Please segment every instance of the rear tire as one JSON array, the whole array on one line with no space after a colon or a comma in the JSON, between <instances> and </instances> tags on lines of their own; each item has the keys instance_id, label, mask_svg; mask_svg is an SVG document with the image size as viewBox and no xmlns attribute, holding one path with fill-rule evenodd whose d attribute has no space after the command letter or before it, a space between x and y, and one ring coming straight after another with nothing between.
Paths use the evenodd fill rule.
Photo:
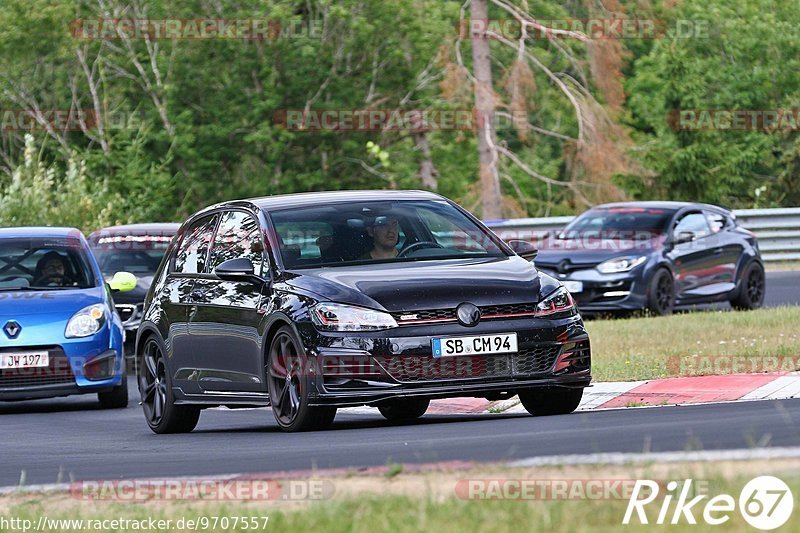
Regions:
<instances>
[{"instance_id":1,"label":"rear tire","mask_svg":"<svg viewBox=\"0 0 800 533\"><path fill-rule=\"evenodd\" d=\"M569 389L555 389L530 389L519 391L518 395L523 406L531 415L538 416L545 416L567 414L572 413L578 406L582 398L583 388Z\"/></svg>"},{"instance_id":2,"label":"rear tire","mask_svg":"<svg viewBox=\"0 0 800 533\"><path fill-rule=\"evenodd\" d=\"M387 420L394 421L410 421L419 418L425 414L430 404L430 400L426 398L400 398L388 401L378 406L379 411Z\"/></svg>"},{"instance_id":3,"label":"rear tire","mask_svg":"<svg viewBox=\"0 0 800 533\"><path fill-rule=\"evenodd\" d=\"M763 266L756 262L752 262L745 271L740 283L739 294L733 299L730 302L733 308L739 310L753 310L762 307L765 293L765 272Z\"/></svg>"},{"instance_id":4,"label":"rear tire","mask_svg":"<svg viewBox=\"0 0 800 533\"><path fill-rule=\"evenodd\" d=\"M114 387L111 391L98 393L98 399L102 409L115 409L126 408L128 405L128 395L127 372L123 372L122 379L122 383L118 386Z\"/></svg>"},{"instance_id":5,"label":"rear tire","mask_svg":"<svg viewBox=\"0 0 800 533\"><path fill-rule=\"evenodd\" d=\"M301 343L290 326L282 326L276 333L271 342L265 372L267 380L271 407L276 420L281 429L287 432L311 431L325 429L331 425L338 410L334 407L310 406L310 396L313 385L306 356Z\"/></svg>"},{"instance_id":6,"label":"rear tire","mask_svg":"<svg viewBox=\"0 0 800 533\"><path fill-rule=\"evenodd\" d=\"M670 271L665 268L659 268L652 277L648 286L647 297L647 309L652 315L661 316L671 315L674 309L675 301L674 279Z\"/></svg>"},{"instance_id":7,"label":"rear tire","mask_svg":"<svg viewBox=\"0 0 800 533\"><path fill-rule=\"evenodd\" d=\"M198 406L184 405L176 405L172 387L170 374L166 367L163 346L155 336L151 336L145 342L138 366L137 380L146 421L151 430L157 434L180 433L191 432L197 425L201 410Z\"/></svg>"}]
</instances>

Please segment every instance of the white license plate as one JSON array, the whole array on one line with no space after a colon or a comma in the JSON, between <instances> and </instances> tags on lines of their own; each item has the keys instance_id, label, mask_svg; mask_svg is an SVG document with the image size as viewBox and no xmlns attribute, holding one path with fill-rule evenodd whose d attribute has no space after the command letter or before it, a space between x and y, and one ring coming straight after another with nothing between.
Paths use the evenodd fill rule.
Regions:
<instances>
[{"instance_id":1,"label":"white license plate","mask_svg":"<svg viewBox=\"0 0 800 533\"><path fill-rule=\"evenodd\" d=\"M583 291L583 283L580 281L563 281L564 286L571 294L579 293Z\"/></svg>"},{"instance_id":2,"label":"white license plate","mask_svg":"<svg viewBox=\"0 0 800 533\"><path fill-rule=\"evenodd\" d=\"M512 353L517 352L517 333L505 333L499 334L464 337L438 338L432 340L432 349L434 357L442 357L464 355L482 355L506 353Z\"/></svg>"},{"instance_id":3,"label":"white license plate","mask_svg":"<svg viewBox=\"0 0 800 533\"><path fill-rule=\"evenodd\" d=\"M10 353L0 354L0 369L28 368L49 367L49 359L48 352L26 352L24 353Z\"/></svg>"}]
</instances>

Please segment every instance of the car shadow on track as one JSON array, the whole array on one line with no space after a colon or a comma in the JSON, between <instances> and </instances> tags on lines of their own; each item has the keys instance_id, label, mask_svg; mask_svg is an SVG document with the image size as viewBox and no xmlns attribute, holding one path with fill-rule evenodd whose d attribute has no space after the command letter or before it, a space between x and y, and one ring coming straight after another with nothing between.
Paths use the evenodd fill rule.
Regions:
<instances>
[{"instance_id":1,"label":"car shadow on track","mask_svg":"<svg viewBox=\"0 0 800 533\"><path fill-rule=\"evenodd\" d=\"M29 400L7 401L0 401L0 416L10 414L47 413L85 411L102 411L96 393ZM138 408L139 395L134 378L128 377L129 402L126 409ZM113 409L118 412L125 409Z\"/></svg>"},{"instance_id":2,"label":"car shadow on track","mask_svg":"<svg viewBox=\"0 0 800 533\"><path fill-rule=\"evenodd\" d=\"M62 398L43 400L36 400L13 402L4 402L0 403L0 416L10 414L50 413L61 412L88 411L97 411L102 410L95 396L87 396L87 399L66 401Z\"/></svg>"},{"instance_id":3,"label":"car shadow on track","mask_svg":"<svg viewBox=\"0 0 800 533\"><path fill-rule=\"evenodd\" d=\"M503 419L525 418L530 416L524 413L516 414L501 414L487 415L456 414L448 415L440 414L426 415L419 419L408 422L394 422L383 419L379 414L374 417L367 415L338 415L330 428L314 433L326 433L362 429L383 429L397 427L423 426L460 423L472 423L482 421L495 421ZM191 433L195 434L240 433L284 433L277 425L272 423L266 426L262 425L255 425L251 427L203 428L203 416L201 415L199 426ZM267 412L265 414L271 417L271 413Z\"/></svg>"}]
</instances>

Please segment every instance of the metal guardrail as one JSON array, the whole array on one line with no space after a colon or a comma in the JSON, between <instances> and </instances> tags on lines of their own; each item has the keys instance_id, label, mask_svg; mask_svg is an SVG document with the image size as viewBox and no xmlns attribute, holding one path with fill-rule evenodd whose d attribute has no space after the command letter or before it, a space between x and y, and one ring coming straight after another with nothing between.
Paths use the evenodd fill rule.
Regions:
<instances>
[{"instance_id":1,"label":"metal guardrail","mask_svg":"<svg viewBox=\"0 0 800 533\"><path fill-rule=\"evenodd\" d=\"M754 232L757 237L764 260L769 262L790 261L800 260L800 208L776 208L774 209L756 209L734 210L739 225ZM541 238L550 232L560 230L573 220L574 216L560 216L562 217L530 218L489 221L485 223L503 239L514 238L535 240Z\"/></svg>"}]
</instances>

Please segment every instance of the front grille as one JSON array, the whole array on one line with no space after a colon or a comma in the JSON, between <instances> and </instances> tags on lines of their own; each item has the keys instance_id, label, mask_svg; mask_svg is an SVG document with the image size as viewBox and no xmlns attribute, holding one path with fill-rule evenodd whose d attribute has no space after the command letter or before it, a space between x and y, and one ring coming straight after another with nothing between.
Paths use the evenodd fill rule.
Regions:
<instances>
[{"instance_id":1,"label":"front grille","mask_svg":"<svg viewBox=\"0 0 800 533\"><path fill-rule=\"evenodd\" d=\"M428 310L392 313L398 325L417 325L427 323L446 321L456 321L456 313L455 309L439 309L435 310ZM523 316L533 316L536 309L536 303L524 303L520 304L515 304L495 305L479 307L483 319L501 318Z\"/></svg>"},{"instance_id":2,"label":"front grille","mask_svg":"<svg viewBox=\"0 0 800 533\"><path fill-rule=\"evenodd\" d=\"M536 265L539 270L543 270L547 272L556 272L560 274L568 274L580 270L587 270L595 268L598 263L574 263L570 262L562 264L557 264L545 263L540 260L536 260Z\"/></svg>"},{"instance_id":3,"label":"front grille","mask_svg":"<svg viewBox=\"0 0 800 533\"><path fill-rule=\"evenodd\" d=\"M135 317L137 310L137 306L130 304L116 304L115 307L117 312L120 316L122 322L125 323Z\"/></svg>"},{"instance_id":4,"label":"front grille","mask_svg":"<svg viewBox=\"0 0 800 533\"><path fill-rule=\"evenodd\" d=\"M485 306L480 308L481 314L483 318L488 318L494 316L499 316L533 315L536 310L536 304L532 303L526 303L522 304L515 304L501 305Z\"/></svg>"},{"instance_id":5,"label":"front grille","mask_svg":"<svg viewBox=\"0 0 800 533\"><path fill-rule=\"evenodd\" d=\"M42 348L47 349L49 356L49 367L8 369L0 370L0 390L20 388L35 386L63 384L75 384L75 379L69 361L61 348ZM14 353L33 349L28 348L21 350L13 350ZM13 351L5 349L4 354Z\"/></svg>"},{"instance_id":6,"label":"front grille","mask_svg":"<svg viewBox=\"0 0 800 533\"><path fill-rule=\"evenodd\" d=\"M548 373L552 368L561 350L561 345L540 345L532 348L520 350L517 354L506 354L479 356L463 356L434 358L430 356L377 356L373 359L395 380L402 383L410 383L430 381L520 377Z\"/></svg>"}]
</instances>

